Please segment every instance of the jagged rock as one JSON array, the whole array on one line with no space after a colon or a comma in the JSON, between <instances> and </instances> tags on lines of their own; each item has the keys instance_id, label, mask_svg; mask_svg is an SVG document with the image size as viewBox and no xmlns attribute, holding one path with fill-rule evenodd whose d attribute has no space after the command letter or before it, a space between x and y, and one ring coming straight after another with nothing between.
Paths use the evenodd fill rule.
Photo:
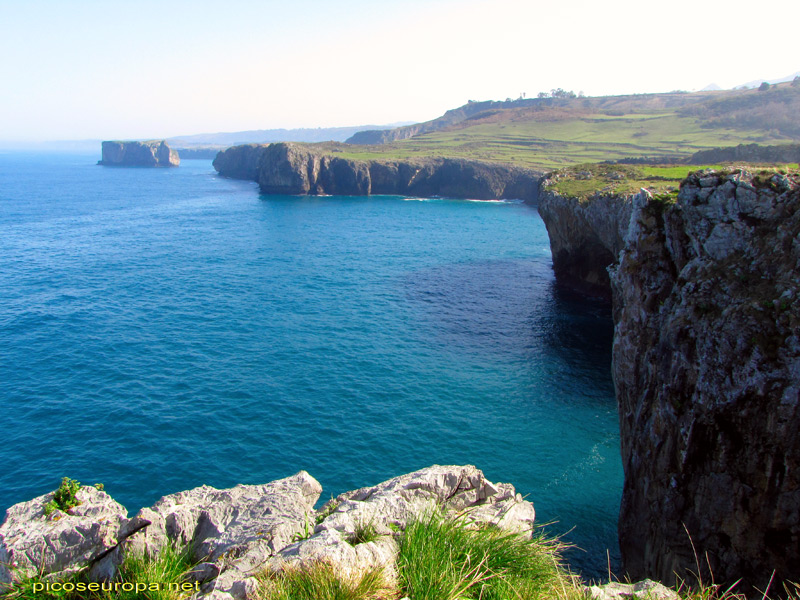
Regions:
<instances>
[{"instance_id":1,"label":"jagged rock","mask_svg":"<svg viewBox=\"0 0 800 600\"><path fill-rule=\"evenodd\" d=\"M375 486L352 491L341 495L322 508L318 515L325 518L315 527L313 536L285 548L269 564L273 570L323 559L346 572L378 566L388 568L390 573L398 549L395 538L411 519L432 510L460 513L468 521L474 523L491 523L512 531L531 534L536 514L533 505L522 499L511 484L494 484L486 480L482 472L473 466L435 466L394 478ZM366 526L371 526L380 537L367 543L351 544L357 532Z\"/></svg>"},{"instance_id":2,"label":"jagged rock","mask_svg":"<svg viewBox=\"0 0 800 600\"><path fill-rule=\"evenodd\" d=\"M194 569L193 578L204 582L200 596L219 600L242 599L252 595L258 586L254 573L263 568L270 557L288 545L308 527L322 489L319 483L304 470L296 475L261 485L238 485L233 488L220 490L205 486L163 497L154 506L141 510L138 516L150 520L152 525L125 545L124 552L146 553L155 557L168 542L189 549L194 560L203 562Z\"/></svg>"},{"instance_id":3,"label":"jagged rock","mask_svg":"<svg viewBox=\"0 0 800 600\"><path fill-rule=\"evenodd\" d=\"M346 159L317 150L312 146L289 143L276 143L266 146L236 146L221 152L214 161L215 168L223 176L257 181L263 194L317 195L322 194L355 195L388 194L418 196L440 196L481 199L509 198L531 200L536 198L540 173L524 169L502 165L455 159L429 159L410 161L363 161Z\"/></svg>"},{"instance_id":4,"label":"jagged rock","mask_svg":"<svg viewBox=\"0 0 800 600\"><path fill-rule=\"evenodd\" d=\"M627 241L618 266L613 269L615 335L613 353L613 372L619 406L623 464L625 476L619 527L623 564L632 578L649 576L672 584L676 573L685 579L700 566L708 580L712 571L717 582L726 586L741 578L740 590L765 589L774 571L775 584L800 572L800 306L800 176L736 173L694 173L683 183L676 204L670 205L640 197L634 205Z\"/></svg>"},{"instance_id":5,"label":"jagged rock","mask_svg":"<svg viewBox=\"0 0 800 600\"><path fill-rule=\"evenodd\" d=\"M174 167L180 166L180 159L178 153L169 147L165 141L161 140L151 141L102 141L102 158L97 165L112 166Z\"/></svg>"},{"instance_id":6,"label":"jagged rock","mask_svg":"<svg viewBox=\"0 0 800 600\"><path fill-rule=\"evenodd\" d=\"M592 600L678 600L679 596L677 592L667 587L660 583L648 579L635 583L625 584L617 582L612 582L602 585L589 586L585 589L588 595Z\"/></svg>"},{"instance_id":7,"label":"jagged rock","mask_svg":"<svg viewBox=\"0 0 800 600\"><path fill-rule=\"evenodd\" d=\"M278 570L320 560L328 561L343 573L384 566L391 577L398 548L396 538L411 518L433 509L459 514L472 523L492 523L512 531L530 534L535 516L532 504L522 499L510 484L492 484L474 466L434 466L372 486L342 494L317 513L313 508L322 490L318 482L304 471L287 478L260 485L241 485L223 490L205 486L163 497L152 507L142 509L134 519L127 519L125 509L96 488L83 488L77 493L82 505L47 519L43 514L44 506L52 497L52 493L9 508L9 517L0 529L0 559L30 571L53 573L90 566L91 579L112 579L127 553L142 553L155 558L168 543L189 551L197 564L190 577L202 585L195 597L213 600L242 600L253 597L260 585L256 576L267 569ZM362 525L371 524L379 535L376 539L355 543L354 536ZM9 570L0 572L6 582L12 581ZM42 554L41 547L57 550L52 555Z\"/></svg>"},{"instance_id":8,"label":"jagged rock","mask_svg":"<svg viewBox=\"0 0 800 600\"><path fill-rule=\"evenodd\" d=\"M148 524L145 519L128 519L126 509L111 498L108 494L93 487L81 487L75 496L81 503L65 512L57 510L46 516L44 512L45 505L53 499L52 492L25 502L17 504L8 509L6 518L0 529L0 584L13 582L15 572L33 574L55 574L79 570L114 550L121 541Z\"/></svg>"},{"instance_id":9,"label":"jagged rock","mask_svg":"<svg viewBox=\"0 0 800 600\"><path fill-rule=\"evenodd\" d=\"M156 553L169 541L191 548L194 559L217 563L223 557L225 562L250 554L268 557L289 544L293 537L301 533L309 520L322 489L319 483L304 470L296 475L261 485L238 485L232 488L219 490L207 485L163 497L153 507L142 509L138 515L152 523L135 542L151 553Z\"/></svg>"}]
</instances>

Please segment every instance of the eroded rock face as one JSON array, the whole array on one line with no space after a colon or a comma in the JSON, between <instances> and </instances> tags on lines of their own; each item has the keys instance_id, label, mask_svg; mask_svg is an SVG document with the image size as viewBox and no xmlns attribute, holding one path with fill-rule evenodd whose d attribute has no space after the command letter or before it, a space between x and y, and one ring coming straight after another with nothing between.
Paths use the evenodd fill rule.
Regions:
<instances>
[{"instance_id":1,"label":"eroded rock face","mask_svg":"<svg viewBox=\"0 0 800 600\"><path fill-rule=\"evenodd\" d=\"M258 172L261 158L268 144L246 144L232 147L218 152L214 158L212 164L217 171L230 178L253 181L257 181L258 177Z\"/></svg>"},{"instance_id":2,"label":"eroded rock face","mask_svg":"<svg viewBox=\"0 0 800 600\"><path fill-rule=\"evenodd\" d=\"M179 167L180 161L178 153L169 147L165 141L160 140L152 141L102 141L102 158L97 164L107 166L133 166L156 167Z\"/></svg>"},{"instance_id":3,"label":"eroded rock face","mask_svg":"<svg viewBox=\"0 0 800 600\"><path fill-rule=\"evenodd\" d=\"M17 504L8 509L6 519L0 527L0 583L10 584L16 575L40 573L46 575L64 574L81 569L114 550L119 543L135 532L148 525L144 519L128 519L126 509L107 494L92 487L82 487L75 495L81 504L65 512L56 510L49 515L44 514L45 505L53 499L52 492L25 502Z\"/></svg>"},{"instance_id":4,"label":"eroded rock face","mask_svg":"<svg viewBox=\"0 0 800 600\"><path fill-rule=\"evenodd\" d=\"M493 524L513 532L530 535L534 527L535 513L533 505L522 498L510 484L494 484L486 480L482 472L473 466L435 466L391 479L376 486L355 490L341 495L324 506L318 514L323 520L316 525L313 536L284 548L270 563L270 568L277 569L323 560L335 566L337 571L350 572L380 566L393 570L393 563L398 550L397 538L411 519L433 511L462 514L467 521L477 524ZM373 541L354 543L357 532L366 526L371 527L379 537Z\"/></svg>"},{"instance_id":5,"label":"eroded rock face","mask_svg":"<svg viewBox=\"0 0 800 600\"><path fill-rule=\"evenodd\" d=\"M611 298L611 285L607 269L618 260L627 232L635 196L595 196L584 201L562 196L551 190L544 190L539 194L538 209L548 231L555 274L559 281L584 293Z\"/></svg>"},{"instance_id":6,"label":"eroded rock face","mask_svg":"<svg viewBox=\"0 0 800 600\"><path fill-rule=\"evenodd\" d=\"M777 580L796 577L800 570L800 282L800 183L798 176L698 173L685 180L675 206L638 197L635 202L626 246L612 275L615 326L613 369L620 414L622 453L625 478L619 529L624 566L633 579L648 576L668 582L697 569L694 544L702 570L711 568L718 583L729 584L742 577L741 589L765 588L774 569Z\"/></svg>"},{"instance_id":7,"label":"eroded rock face","mask_svg":"<svg viewBox=\"0 0 800 600\"><path fill-rule=\"evenodd\" d=\"M508 166L454 159L430 159L415 161L363 161L340 158L335 155L320 153L307 146L289 143L277 143L266 146L237 146L221 152L213 163L222 176L257 180L263 194L313 195L351 195L390 194L417 196L442 196L481 199L513 199L532 200L536 198L540 173Z\"/></svg>"}]
</instances>

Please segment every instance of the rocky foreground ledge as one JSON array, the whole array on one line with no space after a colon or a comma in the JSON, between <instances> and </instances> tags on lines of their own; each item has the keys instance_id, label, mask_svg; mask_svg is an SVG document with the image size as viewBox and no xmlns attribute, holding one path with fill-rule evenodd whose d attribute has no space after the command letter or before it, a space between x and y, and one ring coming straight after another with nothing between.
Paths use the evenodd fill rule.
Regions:
<instances>
[{"instance_id":1,"label":"rocky foreground ledge","mask_svg":"<svg viewBox=\"0 0 800 600\"><path fill-rule=\"evenodd\" d=\"M512 485L487 481L481 471L471 466L434 466L341 495L318 510L313 509L323 489L306 471L262 485L240 485L223 491L206 486L166 496L129 519L127 510L102 491L89 487L80 488L76 496L81 503L65 512L57 509L46 516L45 507L53 498L53 492L11 507L0 529L0 583L10 584L25 574L39 574L54 581L82 569L88 569L90 579L103 582L112 579L127 553L144 553L154 558L169 544L190 550L198 564L191 575L198 584L194 597L221 600L251 598L259 584L255 574L265 570L278 570L322 560L343 572L379 566L391 568L397 549L396 538L411 518L433 508L450 513L462 513L470 522L494 524L509 531L531 534L536 513L532 504L518 495ZM375 527L377 539L354 545L348 542L365 523Z\"/></svg>"},{"instance_id":2,"label":"rocky foreground ledge","mask_svg":"<svg viewBox=\"0 0 800 600\"><path fill-rule=\"evenodd\" d=\"M349 195L364 196L374 194L401 195L420 197L440 196L445 197L479 199L519 199L529 201L536 199L541 173L507 165L460 159L435 158L403 161L381 160L357 160L340 157L330 151L296 143L275 143L264 145L252 144L232 147L219 153L212 163L219 174L226 177L256 181L263 194L311 195Z\"/></svg>"}]
</instances>

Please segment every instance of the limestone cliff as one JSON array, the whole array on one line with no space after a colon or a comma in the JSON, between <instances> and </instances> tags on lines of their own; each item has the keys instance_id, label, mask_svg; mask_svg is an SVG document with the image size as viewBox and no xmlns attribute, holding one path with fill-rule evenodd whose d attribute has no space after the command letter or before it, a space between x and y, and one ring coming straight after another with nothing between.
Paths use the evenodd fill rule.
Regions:
<instances>
[{"instance_id":1,"label":"limestone cliff","mask_svg":"<svg viewBox=\"0 0 800 600\"><path fill-rule=\"evenodd\" d=\"M264 194L316 195L321 194L346 195L394 194L416 196L445 196L462 198L491 199L511 198L529 200L536 199L540 172L503 165L456 159L426 159L403 161L364 161L345 158L316 150L313 146L289 143L277 143L263 146L237 146L221 152L213 163L222 176L256 180Z\"/></svg>"},{"instance_id":2,"label":"limestone cliff","mask_svg":"<svg viewBox=\"0 0 800 600\"><path fill-rule=\"evenodd\" d=\"M619 526L624 565L633 578L646 574L667 581L697 568L692 543L701 555L701 569L711 568L718 582L765 588L774 569L777 579L796 578L800 568L800 309L797 301L800 290L800 176L697 173L685 180L675 205L640 197L635 201L627 240L619 265L612 270L615 327L613 369L620 414L622 452L625 480Z\"/></svg>"},{"instance_id":3,"label":"limestone cliff","mask_svg":"<svg viewBox=\"0 0 800 600\"><path fill-rule=\"evenodd\" d=\"M216 170L225 176L230 178L257 181L258 177L258 171L261 158L267 145L261 144L246 144L229 148L218 152L213 161L212 164Z\"/></svg>"},{"instance_id":4,"label":"limestone cliff","mask_svg":"<svg viewBox=\"0 0 800 600\"><path fill-rule=\"evenodd\" d=\"M634 196L597 195L582 201L563 196L554 191L546 189L546 180L542 186L538 201L539 212L546 225L550 241L554 270L558 280L591 295L610 297L610 282L607 269L617 258L623 247L629 221Z\"/></svg>"},{"instance_id":5,"label":"limestone cliff","mask_svg":"<svg viewBox=\"0 0 800 600\"><path fill-rule=\"evenodd\" d=\"M755 175L738 169L731 173L697 172L682 183L677 199L652 198L646 191L634 196L565 198L545 188L540 195L540 211L550 234L555 270L560 279L586 287L611 286L614 308L613 374L619 407L622 454L625 479L619 524L620 545L627 574L635 579L646 576L673 583L676 574L694 581L688 573L697 570L696 551L706 582L712 570L717 583L731 584L741 578L740 590L765 589L774 569L777 580L796 577L800 569L800 341L800 177L763 172ZM610 279L601 272L611 264Z\"/></svg>"},{"instance_id":6,"label":"limestone cliff","mask_svg":"<svg viewBox=\"0 0 800 600\"><path fill-rule=\"evenodd\" d=\"M177 152L169 147L164 140L155 140L151 141L102 141L102 158L97 164L107 166L133 166L156 167L174 167L179 166L180 160Z\"/></svg>"}]
</instances>

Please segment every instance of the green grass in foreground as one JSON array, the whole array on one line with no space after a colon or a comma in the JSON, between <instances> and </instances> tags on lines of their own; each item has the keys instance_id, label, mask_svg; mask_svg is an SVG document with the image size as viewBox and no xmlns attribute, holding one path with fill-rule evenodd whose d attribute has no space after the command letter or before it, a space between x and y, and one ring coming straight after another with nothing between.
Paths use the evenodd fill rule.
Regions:
<instances>
[{"instance_id":1,"label":"green grass in foreground","mask_svg":"<svg viewBox=\"0 0 800 600\"><path fill-rule=\"evenodd\" d=\"M321 561L305 568L289 569L277 575L260 577L261 585L261 597L265 600L385 600L398 598L395 586L386 576L383 569L373 569L365 572L345 575L336 572L333 566Z\"/></svg>"},{"instance_id":2,"label":"green grass in foreground","mask_svg":"<svg viewBox=\"0 0 800 600\"><path fill-rule=\"evenodd\" d=\"M584 597L575 579L563 568L560 557L561 545L556 541L510 533L496 527L472 528L462 519L446 518L435 512L409 523L400 540L396 566L396 581L379 568L356 574L339 574L328 564L318 563L302 568L290 568L278 574L261 574L261 600L393 600L403 597L419 600L499 600L526 599L580 600Z\"/></svg>"},{"instance_id":3,"label":"green grass in foreground","mask_svg":"<svg viewBox=\"0 0 800 600\"><path fill-rule=\"evenodd\" d=\"M414 600L459 600L463 599L502 600L513 598L537 599L550 598L562 600L583 598L573 579L563 568L560 561L561 546L557 542L539 537L531 539L493 527L474 529L467 528L463 520L444 518L436 514L431 514L409 524L402 539L397 563L402 592Z\"/></svg>"},{"instance_id":4,"label":"green grass in foreground","mask_svg":"<svg viewBox=\"0 0 800 600\"><path fill-rule=\"evenodd\" d=\"M584 600L586 596L579 581L564 568L561 561L562 546L558 541L537 536L532 539L493 527L472 528L462 519L452 519L433 513L409 523L399 542L395 576L380 568L344 574L328 563L319 562L273 574L265 572L257 576L260 582L258 600L398 600L405 597L415 600ZM127 556L114 582L132 584L138 589L92 592L79 589L79 584L88 585L85 574L77 574L58 583L73 585L70 591L42 589L49 581L40 576L27 578L1 596L2 600L177 600L188 598L195 590L193 585L191 590L165 589L164 583L183 584L192 565L185 554L167 547L157 558ZM698 581L695 587L680 585L678 592L681 600L747 600L733 590ZM789 583L782 590L770 589L763 594L764 600L775 599L800 600L800 586Z\"/></svg>"},{"instance_id":5,"label":"green grass in foreground","mask_svg":"<svg viewBox=\"0 0 800 600\"><path fill-rule=\"evenodd\" d=\"M155 560L142 556L128 555L119 569L114 581L101 585L101 590L93 591L89 581L83 572L63 580L50 581L40 576L26 577L5 594L0 595L3 600L175 600L187 598L195 591L193 585L191 590L181 590L182 584L187 583L187 574L193 566L188 557L188 552L180 552L167 545ZM131 585L132 589L123 589L122 583ZM54 583L61 584L53 587Z\"/></svg>"}]
</instances>

